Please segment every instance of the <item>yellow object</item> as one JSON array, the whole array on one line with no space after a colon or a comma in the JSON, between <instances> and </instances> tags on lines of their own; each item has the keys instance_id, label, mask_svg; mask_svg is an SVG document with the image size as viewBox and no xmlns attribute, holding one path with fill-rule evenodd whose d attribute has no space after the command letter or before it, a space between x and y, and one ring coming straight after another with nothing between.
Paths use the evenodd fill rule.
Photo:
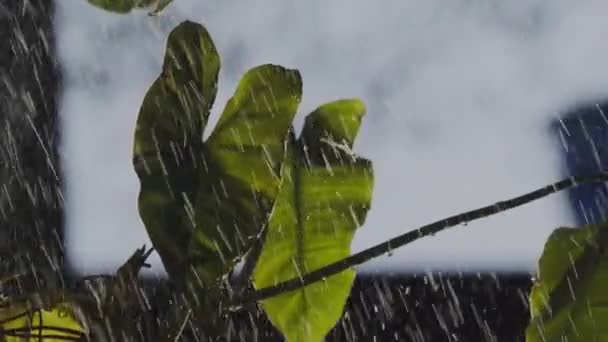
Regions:
<instances>
[{"instance_id":1,"label":"yellow object","mask_svg":"<svg viewBox=\"0 0 608 342\"><path fill-rule=\"evenodd\" d=\"M39 342L80 341L84 341L86 332L81 323L77 320L72 308L68 303L60 303L50 310L38 309L29 309L23 305L15 305L8 307L0 308L0 341L11 342Z\"/></svg>"}]
</instances>

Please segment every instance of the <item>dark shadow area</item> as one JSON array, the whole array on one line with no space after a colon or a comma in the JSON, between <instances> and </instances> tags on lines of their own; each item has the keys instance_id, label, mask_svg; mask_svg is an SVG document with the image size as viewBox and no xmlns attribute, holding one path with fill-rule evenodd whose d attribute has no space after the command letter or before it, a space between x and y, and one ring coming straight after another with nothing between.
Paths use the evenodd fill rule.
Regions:
<instances>
[{"instance_id":1,"label":"dark shadow area","mask_svg":"<svg viewBox=\"0 0 608 342\"><path fill-rule=\"evenodd\" d=\"M529 317L527 298L531 284L529 274L486 274L475 275L438 274L399 276L359 276L356 281L344 315L326 341L413 341L417 342L452 341L524 341L524 333ZM271 325L260 315L257 334L261 341L281 341L280 337L271 329Z\"/></svg>"},{"instance_id":2,"label":"dark shadow area","mask_svg":"<svg viewBox=\"0 0 608 342\"><path fill-rule=\"evenodd\" d=\"M345 313L326 340L331 341L413 341L417 342L454 341L500 341L511 342L524 341L524 334L529 318L528 295L532 282L529 274L472 274L427 274L397 276L361 275L357 277L351 296L348 301ZM242 312L233 315L229 327L230 335L223 341L283 341L259 307L257 310ZM162 317L167 310L170 294L165 282L149 279L146 291L153 300L152 305L155 315Z\"/></svg>"},{"instance_id":3,"label":"dark shadow area","mask_svg":"<svg viewBox=\"0 0 608 342\"><path fill-rule=\"evenodd\" d=\"M527 297L531 284L530 275L490 274L466 275L449 274L445 275L436 274L395 277L373 277L359 276L348 305L347 313L332 334L332 341L354 341L367 340L390 341L523 341L523 333L529 319Z\"/></svg>"},{"instance_id":4,"label":"dark shadow area","mask_svg":"<svg viewBox=\"0 0 608 342\"><path fill-rule=\"evenodd\" d=\"M0 255L2 275L22 274L17 291L31 290L47 286L60 286L63 255L62 246L63 202L61 172L58 155L59 136L57 106L56 101L60 81L58 69L54 56L54 40L52 32L53 2L48 0L12 0L0 2Z\"/></svg>"}]
</instances>

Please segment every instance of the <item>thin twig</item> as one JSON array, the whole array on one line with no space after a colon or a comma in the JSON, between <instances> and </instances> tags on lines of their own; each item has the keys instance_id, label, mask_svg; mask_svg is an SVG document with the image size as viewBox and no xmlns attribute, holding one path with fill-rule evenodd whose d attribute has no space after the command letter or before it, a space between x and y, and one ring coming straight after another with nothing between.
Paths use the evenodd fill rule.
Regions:
<instances>
[{"instance_id":1,"label":"thin twig","mask_svg":"<svg viewBox=\"0 0 608 342\"><path fill-rule=\"evenodd\" d=\"M1 285L8 282L22 277L28 274L30 272L28 271L24 271L17 273L2 277L1 279L0 277L0 285Z\"/></svg>"},{"instance_id":2,"label":"thin twig","mask_svg":"<svg viewBox=\"0 0 608 342\"><path fill-rule=\"evenodd\" d=\"M177 342L181 338L181 334L182 335L187 323L188 323L192 311L193 310L189 309L183 322L181 325L177 335L175 336L174 341Z\"/></svg>"},{"instance_id":3,"label":"thin twig","mask_svg":"<svg viewBox=\"0 0 608 342\"><path fill-rule=\"evenodd\" d=\"M319 281L379 256L383 255L426 236L433 235L446 229L473 221L482 218L488 217L501 212L515 208L547 196L554 193L584 184L603 182L608 181L608 173L603 172L585 177L580 176L568 178L520 196L449 217L415 229L369 248L297 278L290 279L272 286L249 292L242 296L235 305L263 300L289 291L293 291Z\"/></svg>"}]
</instances>

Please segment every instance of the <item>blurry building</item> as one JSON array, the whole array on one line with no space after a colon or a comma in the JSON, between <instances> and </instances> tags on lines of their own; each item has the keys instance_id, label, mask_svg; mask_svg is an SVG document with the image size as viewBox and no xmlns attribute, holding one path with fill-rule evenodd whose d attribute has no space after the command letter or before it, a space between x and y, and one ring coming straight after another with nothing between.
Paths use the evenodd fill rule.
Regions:
<instances>
[{"instance_id":1,"label":"blurry building","mask_svg":"<svg viewBox=\"0 0 608 342\"><path fill-rule=\"evenodd\" d=\"M608 169L608 102L603 102L579 106L568 112L550 127L559 141L556 145L563 151L564 170L565 176L580 175L588 175ZM582 185L570 190L568 194L572 209L580 225L591 223L598 223L606 219L608 207L608 189L604 183Z\"/></svg>"}]
</instances>

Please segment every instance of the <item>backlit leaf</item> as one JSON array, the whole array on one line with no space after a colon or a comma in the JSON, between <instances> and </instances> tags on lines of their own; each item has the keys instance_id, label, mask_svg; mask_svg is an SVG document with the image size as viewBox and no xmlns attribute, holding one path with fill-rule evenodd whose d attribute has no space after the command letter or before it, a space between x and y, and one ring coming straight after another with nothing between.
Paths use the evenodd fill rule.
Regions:
<instances>
[{"instance_id":1,"label":"backlit leaf","mask_svg":"<svg viewBox=\"0 0 608 342\"><path fill-rule=\"evenodd\" d=\"M137 121L134 140L134 166L141 183L139 199L139 211L154 247L158 252L169 274L177 279L182 278L187 258L187 248L195 226L193 208L198 191L199 169L202 169L202 136L217 90L217 80L220 64L218 53L207 31L201 25L186 21L175 28L168 37L166 54L161 75L155 81L145 96Z\"/></svg>"},{"instance_id":2,"label":"backlit leaf","mask_svg":"<svg viewBox=\"0 0 608 342\"><path fill-rule=\"evenodd\" d=\"M296 141L291 139L283 172L283 181L278 199L271 218L265 243L254 273L254 283L257 288L264 288L289 279L301 276L350 255L350 245L356 229L363 223L370 207L373 185L372 163L352 153L351 148L365 110L364 106L359 100L341 100L324 105L308 116L301 137ZM283 294L263 301L263 307L274 325L280 329L289 341L321 341L341 316L355 276L354 270L347 270L301 289Z\"/></svg>"},{"instance_id":3,"label":"backlit leaf","mask_svg":"<svg viewBox=\"0 0 608 342\"><path fill-rule=\"evenodd\" d=\"M186 277L202 286L214 286L249 248L265 225L279 190L281 168L285 156L287 135L301 97L302 86L299 72L274 65L263 65L252 69L243 76L232 99L228 102L219 122L207 141L203 142L203 133L217 89L217 77L220 63L218 54L206 30L199 24L185 22L176 27L169 36L163 71L147 93L139 115L135 136L134 153L135 168L141 182L139 202L140 213L152 241L171 277L181 282Z\"/></svg>"},{"instance_id":4,"label":"backlit leaf","mask_svg":"<svg viewBox=\"0 0 608 342\"><path fill-rule=\"evenodd\" d=\"M243 256L266 223L279 191L281 169L285 156L287 135L301 97L301 80L298 72L274 65L262 65L248 71L241 80L234 95L229 101L216 127L205 144L206 162L209 171L201 179L195 209L196 233L190 244L190 251L198 276L204 279L212 279L232 267L236 257Z\"/></svg>"},{"instance_id":5,"label":"backlit leaf","mask_svg":"<svg viewBox=\"0 0 608 342\"><path fill-rule=\"evenodd\" d=\"M75 315L72 307L66 303L61 303L49 310L28 308L23 305L18 305L8 306L0 308L0 320L2 341L11 342L24 342L43 341L48 342L71 341L77 341L84 340L87 332L78 320Z\"/></svg>"},{"instance_id":6,"label":"backlit leaf","mask_svg":"<svg viewBox=\"0 0 608 342\"><path fill-rule=\"evenodd\" d=\"M538 278L535 282L530 297L531 322L526 332L526 342L559 342L608 341L608 269L608 224L586 226L582 228L560 228L554 231L547 242L539 263Z\"/></svg>"}]
</instances>

